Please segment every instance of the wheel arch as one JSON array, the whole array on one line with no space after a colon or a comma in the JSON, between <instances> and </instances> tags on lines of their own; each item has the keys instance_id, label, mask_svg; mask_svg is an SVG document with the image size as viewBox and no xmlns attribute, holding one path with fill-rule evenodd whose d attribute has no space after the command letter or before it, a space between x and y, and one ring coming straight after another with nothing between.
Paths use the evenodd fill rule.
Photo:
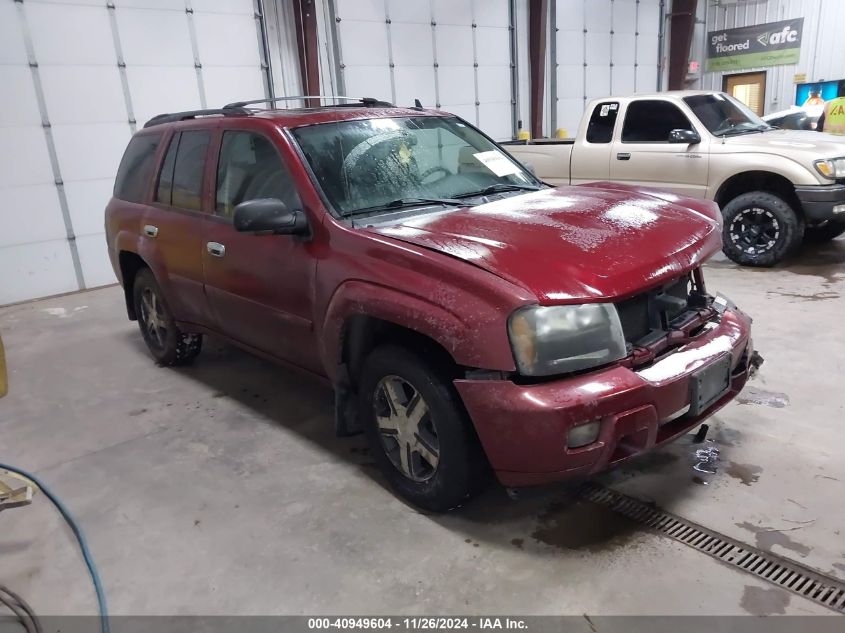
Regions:
<instances>
[{"instance_id":1,"label":"wheel arch","mask_svg":"<svg viewBox=\"0 0 845 633\"><path fill-rule=\"evenodd\" d=\"M798 215L803 218L804 212L801 204L796 194L794 185L790 179L781 174L765 170L749 170L734 175L725 180L719 187L714 197L714 201L722 208L738 196L755 191L761 191L773 194L783 198Z\"/></svg>"},{"instance_id":2,"label":"wheel arch","mask_svg":"<svg viewBox=\"0 0 845 633\"><path fill-rule=\"evenodd\" d=\"M118 260L128 318L131 320L137 320L137 316L134 305L134 287L135 279L139 270L143 268L151 268L147 262L139 255L133 251L121 250L118 255Z\"/></svg>"}]
</instances>

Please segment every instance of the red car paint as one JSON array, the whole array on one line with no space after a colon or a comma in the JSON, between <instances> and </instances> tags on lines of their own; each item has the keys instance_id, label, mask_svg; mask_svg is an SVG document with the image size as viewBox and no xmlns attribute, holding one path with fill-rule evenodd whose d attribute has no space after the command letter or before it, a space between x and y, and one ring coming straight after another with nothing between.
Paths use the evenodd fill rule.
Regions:
<instances>
[{"instance_id":1,"label":"red car paint","mask_svg":"<svg viewBox=\"0 0 845 633\"><path fill-rule=\"evenodd\" d=\"M749 317L730 308L718 320L706 309L694 325L715 324L697 331L691 326L607 368L532 383L518 378L507 332L508 317L520 306L623 300L692 272L700 276L699 265L720 249L720 214L713 203L606 183L528 193L468 208L450 209L390 223L374 218L356 227L331 215L287 131L294 127L341 120L402 116L444 116L440 113L405 109L329 108L316 110L278 111L238 117L204 118L154 126L138 134L164 134L155 162L160 165L173 130L208 129L212 134L205 169L201 212L170 208L153 202L153 182L140 205L112 198L105 213L110 260L123 285L126 254L137 255L152 269L183 331L217 334L264 357L297 366L340 385L348 323L356 315L375 317L423 335L440 345L466 374L454 382L499 480L508 485L534 484L595 472L631 455L677 437L726 404L744 385L751 351ZM310 239L240 233L213 215L217 158L223 130L251 130L269 137L290 169L311 228ZM701 415L665 422L688 398L690 373L725 353L732 355L733 378L730 391ZM597 443L568 451L565 437L571 426L599 418L603 423ZM209 240L226 244L226 259L211 258L204 246ZM144 234L146 224L160 228L155 240Z\"/></svg>"}]
</instances>

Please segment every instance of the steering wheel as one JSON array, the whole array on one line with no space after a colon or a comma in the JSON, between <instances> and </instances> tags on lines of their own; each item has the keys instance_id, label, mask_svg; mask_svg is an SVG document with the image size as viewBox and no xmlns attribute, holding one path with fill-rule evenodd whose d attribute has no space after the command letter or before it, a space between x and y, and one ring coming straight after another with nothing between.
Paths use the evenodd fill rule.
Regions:
<instances>
[{"instance_id":1,"label":"steering wheel","mask_svg":"<svg viewBox=\"0 0 845 633\"><path fill-rule=\"evenodd\" d=\"M433 184L453 174L446 168L442 166L436 166L425 170L419 177L420 184ZM426 183L428 178L437 173L442 173L441 177Z\"/></svg>"}]
</instances>

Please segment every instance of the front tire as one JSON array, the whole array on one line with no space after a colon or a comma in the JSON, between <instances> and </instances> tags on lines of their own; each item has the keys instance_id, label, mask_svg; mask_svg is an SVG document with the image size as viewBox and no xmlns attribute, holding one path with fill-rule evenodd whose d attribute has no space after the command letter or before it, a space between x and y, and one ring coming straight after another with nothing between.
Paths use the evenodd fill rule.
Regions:
<instances>
[{"instance_id":1,"label":"front tire","mask_svg":"<svg viewBox=\"0 0 845 633\"><path fill-rule=\"evenodd\" d=\"M729 202L722 210L724 219L723 240L723 250L729 258L740 265L753 266L771 266L781 261L801 243L804 232L804 221L785 200L771 193L757 191L740 195Z\"/></svg>"},{"instance_id":2,"label":"front tire","mask_svg":"<svg viewBox=\"0 0 845 633\"><path fill-rule=\"evenodd\" d=\"M134 306L140 330L150 352L159 365L166 366L185 365L191 363L200 352L202 344L202 335L184 333L177 327L173 315L153 274L148 268L141 268L135 278L133 289Z\"/></svg>"},{"instance_id":3,"label":"front tire","mask_svg":"<svg viewBox=\"0 0 845 633\"><path fill-rule=\"evenodd\" d=\"M371 449L381 471L398 494L419 507L436 512L443 512L459 506L481 489L486 482L487 464L477 437L450 380L434 364L399 346L385 345L374 350L365 362L358 385L361 421Z\"/></svg>"},{"instance_id":4,"label":"front tire","mask_svg":"<svg viewBox=\"0 0 845 633\"><path fill-rule=\"evenodd\" d=\"M804 235L804 241L808 243L819 244L825 243L830 241L845 233L845 220L829 220L820 224L806 227Z\"/></svg>"}]
</instances>

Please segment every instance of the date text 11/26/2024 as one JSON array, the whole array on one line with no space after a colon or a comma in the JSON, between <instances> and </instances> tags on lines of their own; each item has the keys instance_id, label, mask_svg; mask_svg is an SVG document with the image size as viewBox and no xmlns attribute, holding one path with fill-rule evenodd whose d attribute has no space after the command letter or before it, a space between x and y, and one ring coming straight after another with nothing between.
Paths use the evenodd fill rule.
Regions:
<instances>
[{"instance_id":1,"label":"date text 11/26/2024","mask_svg":"<svg viewBox=\"0 0 845 633\"><path fill-rule=\"evenodd\" d=\"M504 617L404 617L400 618L382 617L371 618L363 617L342 617L332 618L325 617L321 618L308 618L308 630L329 630L333 629L358 631L363 630L397 630L401 631L424 630L438 631L447 630L527 630L528 626L524 619Z\"/></svg>"}]
</instances>

